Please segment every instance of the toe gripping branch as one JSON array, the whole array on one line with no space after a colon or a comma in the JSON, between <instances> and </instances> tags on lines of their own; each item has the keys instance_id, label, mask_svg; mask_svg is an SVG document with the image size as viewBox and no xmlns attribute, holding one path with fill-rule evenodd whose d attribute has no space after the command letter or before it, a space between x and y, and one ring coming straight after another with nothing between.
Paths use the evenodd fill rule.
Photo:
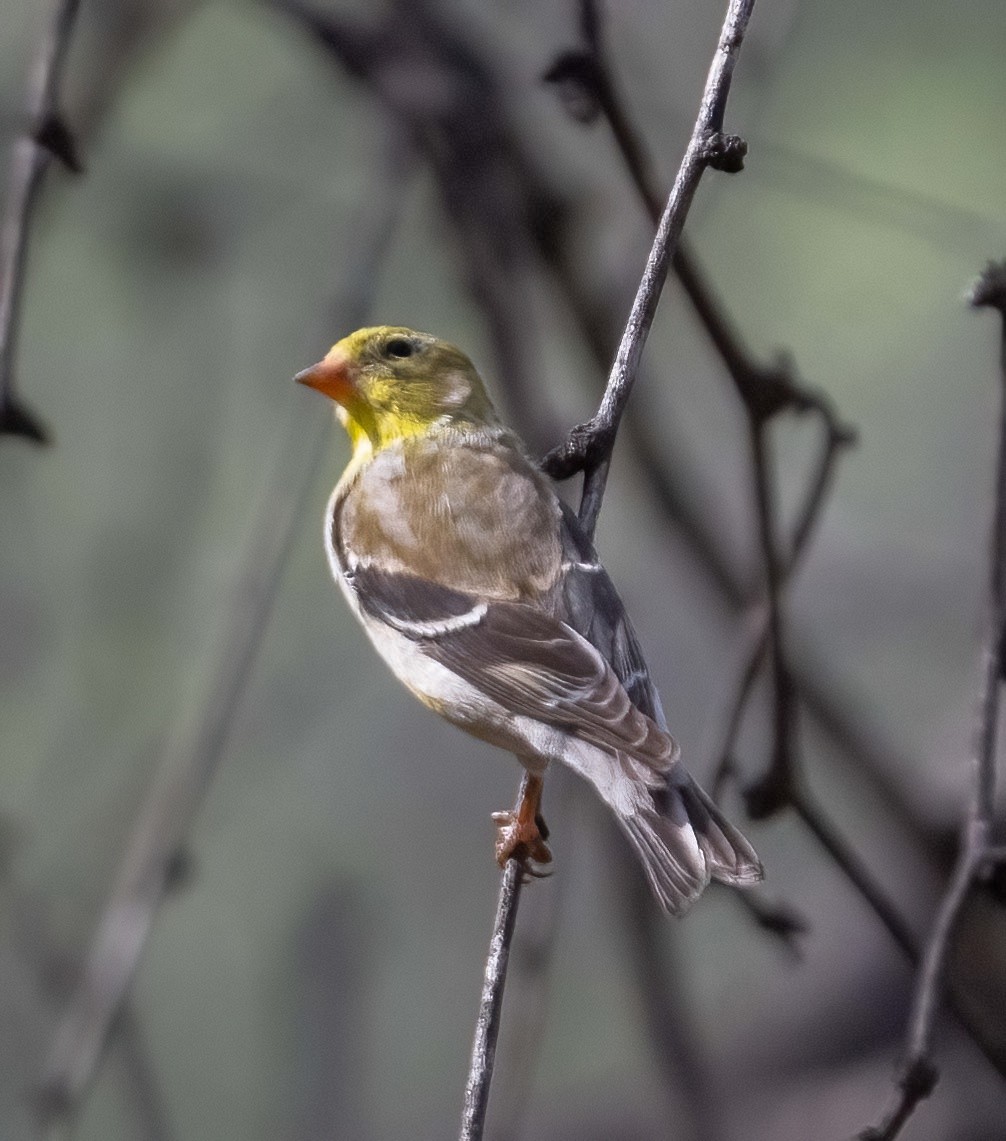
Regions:
<instances>
[{"instance_id":1,"label":"toe gripping branch","mask_svg":"<svg viewBox=\"0 0 1006 1141\"><path fill-rule=\"evenodd\" d=\"M536 866L551 863L552 854L546 842L549 832L541 813L542 777L529 774L523 784L520 799L515 809L493 813L492 818L497 830L495 853L497 861L502 869L511 858L520 862L524 876L531 878L543 878L548 872Z\"/></svg>"}]
</instances>

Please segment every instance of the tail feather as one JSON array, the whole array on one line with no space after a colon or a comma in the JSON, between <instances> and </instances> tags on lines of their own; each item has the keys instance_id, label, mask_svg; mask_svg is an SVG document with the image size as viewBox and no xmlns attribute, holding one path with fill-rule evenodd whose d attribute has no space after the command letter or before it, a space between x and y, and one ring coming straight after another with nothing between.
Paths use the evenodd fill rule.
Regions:
<instances>
[{"instance_id":1,"label":"tail feather","mask_svg":"<svg viewBox=\"0 0 1006 1141\"><path fill-rule=\"evenodd\" d=\"M708 862L712 878L725 884L748 885L760 881L763 875L761 862L749 841L722 813L712 800L698 784L689 778L686 783L673 789L681 796L689 819Z\"/></svg>"},{"instance_id":2,"label":"tail feather","mask_svg":"<svg viewBox=\"0 0 1006 1141\"><path fill-rule=\"evenodd\" d=\"M699 896L709 881L709 871L703 860L693 858L693 853L681 849L681 829L655 813L638 813L628 817L619 817L619 821L639 858L652 889L661 906L671 914L680 914ZM667 834L673 828L677 835Z\"/></svg>"},{"instance_id":3,"label":"tail feather","mask_svg":"<svg viewBox=\"0 0 1006 1141\"><path fill-rule=\"evenodd\" d=\"M642 803L629 815L618 814L619 822L640 859L654 893L663 908L673 914L680 914L699 896L711 879L734 885L749 885L763 878L761 864L750 843L722 814L712 801L696 783L689 778L682 782L670 782L646 803Z\"/></svg>"},{"instance_id":4,"label":"tail feather","mask_svg":"<svg viewBox=\"0 0 1006 1141\"><path fill-rule=\"evenodd\" d=\"M586 778L612 810L638 856L657 899L667 912L680 915L699 895L711 879L738 886L751 885L762 878L761 864L749 841L723 815L708 795L697 785L677 761L668 772L660 773L629 754L609 752L586 742L567 737L562 761Z\"/></svg>"}]
</instances>

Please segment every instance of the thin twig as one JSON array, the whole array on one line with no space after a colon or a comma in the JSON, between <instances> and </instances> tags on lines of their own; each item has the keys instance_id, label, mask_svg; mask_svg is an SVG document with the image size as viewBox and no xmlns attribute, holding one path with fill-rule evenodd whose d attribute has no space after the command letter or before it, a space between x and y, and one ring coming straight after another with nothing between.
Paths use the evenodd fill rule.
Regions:
<instances>
[{"instance_id":1,"label":"thin twig","mask_svg":"<svg viewBox=\"0 0 1006 1141\"><path fill-rule=\"evenodd\" d=\"M822 424L822 442L818 461L793 525L786 556L779 554L779 587L786 585L797 569L823 511L834 475L838 457L842 448L851 444L855 437L854 432L839 421L827 399L818 395L814 405ZM729 707L723 742L718 751L713 784L714 795L718 796L727 777L732 775L735 743L740 730L744 711L770 643L772 609L765 600L760 600L751 609L751 628L733 700ZM794 691L800 691L791 669L789 680Z\"/></svg>"},{"instance_id":2,"label":"thin twig","mask_svg":"<svg viewBox=\"0 0 1006 1141\"><path fill-rule=\"evenodd\" d=\"M865 731L860 710L853 713L817 654L794 636L790 656L791 680L807 710L910 836L918 859L933 871L932 831L889 775L898 767L874 736ZM630 404L623 427L632 437L632 459L637 463L665 518L679 533L728 612L742 612L751 605L750 590L731 566L709 521L711 513L699 507L687 493L675 467L677 452L667 424L662 425L659 447L647 425L645 413ZM535 231L540 253L571 309L582 338L601 368L607 367L617 317L608 298L589 295L577 268L562 253L562 245L554 240L554 228L540 227ZM692 273L687 281L680 259L685 246L680 243L674 266L710 339L728 367L742 359L771 383L774 377L796 384L786 360L772 368L760 367L743 345L710 284L704 277L695 290L696 258L689 252ZM588 120L592 98L595 116L604 106L596 91L598 67L608 68L600 43L596 3L584 0L580 10L594 26L586 36L587 50L563 53L547 76L562 86L572 81L581 110L587 94ZM628 157L631 173L645 201L654 201L654 218L660 207L646 161L635 163ZM827 469L821 491L822 502L833 472ZM820 515L817 507L809 518L808 529ZM853 434L843 426L843 434L850 443ZM551 216L559 214L559 206L553 202ZM632 143L638 153L638 138Z\"/></svg>"},{"instance_id":3,"label":"thin twig","mask_svg":"<svg viewBox=\"0 0 1006 1141\"><path fill-rule=\"evenodd\" d=\"M844 756L847 763L868 782L872 793L899 822L911 840L917 858L933 874L938 870L932 855L932 831L889 775L906 766L893 760L893 750L868 731L860 710L853 710L839 680L831 676L820 653L793 630L790 666L792 681L808 714ZM685 475L675 466L680 451L667 439L668 425L664 425L659 443L638 404L630 404L623 420L622 432L629 431L632 441L632 458L641 470L664 519L678 532L702 571L702 579L729 616L742 615L751 609L750 589L733 568L710 524L710 512L701 510L687 493ZM610 306L597 304L587 297L569 263L553 258L549 263L558 285L567 299L582 336L597 361L603 364L611 321ZM759 628L752 624L751 635Z\"/></svg>"},{"instance_id":4,"label":"thin twig","mask_svg":"<svg viewBox=\"0 0 1006 1141\"><path fill-rule=\"evenodd\" d=\"M495 1059L495 1054L511 944L515 928L517 912L525 869L518 858L510 858L503 871L476 1023L469 1073L466 1084L459 1141L481 1141L483 1134ZM522 800L528 781L526 773L521 782L517 805Z\"/></svg>"},{"instance_id":5,"label":"thin twig","mask_svg":"<svg viewBox=\"0 0 1006 1141\"><path fill-rule=\"evenodd\" d=\"M720 786L732 759L733 743L740 726L743 711L767 649L779 644L780 592L797 565L825 503L840 448L855 441L855 432L838 420L830 400L798 383L791 362L782 358L771 366L760 366L746 346L683 236L673 254L672 267L713 345L725 365L749 414L760 536L768 582L765 600L757 607L760 616L728 720L728 729L714 784ZM631 122L620 97L601 32L602 24L597 0L581 0L581 29L585 44L582 50L563 53L544 77L547 81L577 85L584 100L606 119L639 196L655 224L660 216L660 199L651 162L641 138ZM794 525L789 555L783 557L773 533L775 512L769 507L769 472L765 461L767 420L786 407L798 412L816 411L824 427L824 443L821 458ZM793 720L794 690L782 653L773 653L777 719L781 737L788 738L790 730L782 724Z\"/></svg>"},{"instance_id":6,"label":"thin twig","mask_svg":"<svg viewBox=\"0 0 1006 1141\"><path fill-rule=\"evenodd\" d=\"M925 946L917 978L907 1037L906 1054L899 1071L895 1099L879 1125L861 1132L861 1141L893 1141L921 1101L931 1093L940 1076L932 1054L936 1015L944 992L947 957L960 914L972 884L988 866L993 852L991 836L995 804L997 734L1004 661L1004 624L1006 620L1006 262L989 265L971 293L973 306L998 308L1003 322L1000 345L1000 412L998 454L990 548L990 573L981 659L981 680L975 715L973 751L974 779L971 801L962 828L958 856Z\"/></svg>"},{"instance_id":7,"label":"thin twig","mask_svg":"<svg viewBox=\"0 0 1006 1141\"><path fill-rule=\"evenodd\" d=\"M548 1042L545 1030L549 1016L549 997L552 979L551 975L563 903L565 879L556 877L549 892L535 894L531 913L525 908L519 930L515 931L511 946L507 1027L494 1080L498 1092L494 1110L492 1134L494 1141L518 1141L526 1135L526 1120L541 1054ZM550 812L554 814L559 798L569 801L571 795L581 792L568 782L553 782L549 792ZM514 1048L507 1049L508 1041Z\"/></svg>"},{"instance_id":8,"label":"thin twig","mask_svg":"<svg viewBox=\"0 0 1006 1141\"><path fill-rule=\"evenodd\" d=\"M868 781L873 794L904 828L918 860L931 878L939 869L932 850L932 832L888 775L897 768L886 749L868 732L860 713L854 714L841 697L841 689L806 642L794 636L789 665L791 681L803 706L856 770ZM673 445L658 447L642 414L631 404L622 425L632 431L633 454L666 518L679 531L728 613L752 611L752 641L764 639L764 601L751 611L750 592L724 555L705 514L684 494L676 472L669 468L677 454ZM610 307L587 295L573 268L543 239L539 247L577 322L582 336L598 363L603 363L611 336L612 316ZM837 435L835 455L824 457L809 485L803 511L798 511L790 546L791 570L797 565L819 515L842 444L851 443L855 434L832 414L824 396L818 414ZM805 928L801 918L784 906L765 904L750 890L731 893L762 927L782 937L791 951L798 952L791 938ZM827 836L840 870L857 886L849 871L853 868L861 869L871 890L866 902L883 919L875 901L888 898L842 835L821 816L814 821L827 823ZM994 1066L1000 1068L993 1049L972 1013L956 1002L953 1007L967 1033ZM900 915L893 925L909 932L907 922ZM898 908L891 902L892 914L898 915ZM748 667L756 673L757 663Z\"/></svg>"},{"instance_id":9,"label":"thin twig","mask_svg":"<svg viewBox=\"0 0 1006 1141\"><path fill-rule=\"evenodd\" d=\"M114 885L100 917L78 985L63 1014L41 1082L40 1102L49 1109L49 1127L56 1128L75 1113L94 1075L117 1013L131 984L189 828L221 758L228 732L251 672L290 547L329 437L327 422L315 419L307 426L298 410L277 455L273 475L267 484L236 577L231 604L218 637L214 666L193 716L179 726L160 763L133 830ZM383 260L412 165L412 152L394 132L373 181L377 191L366 200L339 312L339 322L354 327L364 322L376 284L376 266Z\"/></svg>"},{"instance_id":10,"label":"thin twig","mask_svg":"<svg viewBox=\"0 0 1006 1141\"><path fill-rule=\"evenodd\" d=\"M17 341L31 227L45 173L54 157L76 174L82 170L72 137L59 111L59 93L65 61L80 0L57 0L52 22L43 39L33 68L28 103L28 122L24 134L16 141L9 175L7 200L0 232L0 434L16 435L38 444L48 443L49 435L42 423L18 398L14 373Z\"/></svg>"},{"instance_id":11,"label":"thin twig","mask_svg":"<svg viewBox=\"0 0 1006 1141\"><path fill-rule=\"evenodd\" d=\"M707 165L727 170L738 170L746 147L738 137L722 135L723 117L735 63L755 0L731 0L710 68L694 128L659 223L651 251L610 372L602 401L592 420L573 429L564 444L544 458L543 467L559 479L581 470L585 473L579 515L586 534L593 536L602 501L615 437L637 373L645 340L695 191Z\"/></svg>"}]
</instances>

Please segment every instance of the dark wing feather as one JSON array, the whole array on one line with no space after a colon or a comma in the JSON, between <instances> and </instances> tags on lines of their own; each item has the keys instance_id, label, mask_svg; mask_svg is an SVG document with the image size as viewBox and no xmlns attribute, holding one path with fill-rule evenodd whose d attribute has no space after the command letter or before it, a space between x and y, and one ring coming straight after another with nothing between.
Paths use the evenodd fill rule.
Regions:
<instances>
[{"instance_id":1,"label":"dark wing feather","mask_svg":"<svg viewBox=\"0 0 1006 1141\"><path fill-rule=\"evenodd\" d=\"M480 619L484 607L471 595L412 575L382 571L368 566L360 566L344 574L365 611L373 617L387 623L417 641L437 636L439 631L445 631Z\"/></svg>"},{"instance_id":2,"label":"dark wing feather","mask_svg":"<svg viewBox=\"0 0 1006 1141\"><path fill-rule=\"evenodd\" d=\"M601 564L591 541L584 533L574 512L563 503L560 535L564 572L561 584L563 620L592 644L610 665L636 707L653 720L666 732L667 726L656 688L651 680L641 648L624 606L609 576Z\"/></svg>"}]
</instances>

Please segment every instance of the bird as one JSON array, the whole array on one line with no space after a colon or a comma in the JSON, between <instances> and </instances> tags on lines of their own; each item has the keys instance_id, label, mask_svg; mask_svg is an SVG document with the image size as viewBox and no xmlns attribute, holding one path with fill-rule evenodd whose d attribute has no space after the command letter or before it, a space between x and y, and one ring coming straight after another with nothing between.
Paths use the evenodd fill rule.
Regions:
<instances>
[{"instance_id":1,"label":"bird","mask_svg":"<svg viewBox=\"0 0 1006 1141\"><path fill-rule=\"evenodd\" d=\"M762 865L750 843L690 776L681 761L627 612L588 535L519 439L501 420L473 363L459 348L432 335L398 325L360 329L337 342L319 362L294 378L330 398L351 443L351 457L329 500L324 519L324 541L331 572L376 650L407 689L447 721L514 754L527 772L515 810L494 813L496 858L501 867L515 857L529 874L542 874L552 857L541 807L544 774L552 762L562 763L587 780L610 810L633 848L659 904L670 914L681 914L712 880L744 887L762 878Z\"/></svg>"}]
</instances>

